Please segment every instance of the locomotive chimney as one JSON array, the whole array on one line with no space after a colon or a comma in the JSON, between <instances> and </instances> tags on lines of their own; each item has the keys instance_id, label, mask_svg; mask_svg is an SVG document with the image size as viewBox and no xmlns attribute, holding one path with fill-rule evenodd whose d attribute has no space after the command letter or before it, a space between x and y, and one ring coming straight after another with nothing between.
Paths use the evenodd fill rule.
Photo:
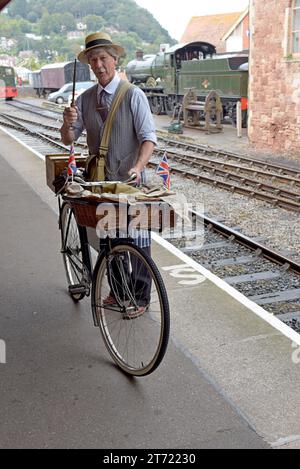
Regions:
<instances>
[{"instance_id":1,"label":"locomotive chimney","mask_svg":"<svg viewBox=\"0 0 300 469\"><path fill-rule=\"evenodd\" d=\"M143 50L140 49L136 51L136 60L142 61L143 59L143 54L144 56Z\"/></svg>"}]
</instances>

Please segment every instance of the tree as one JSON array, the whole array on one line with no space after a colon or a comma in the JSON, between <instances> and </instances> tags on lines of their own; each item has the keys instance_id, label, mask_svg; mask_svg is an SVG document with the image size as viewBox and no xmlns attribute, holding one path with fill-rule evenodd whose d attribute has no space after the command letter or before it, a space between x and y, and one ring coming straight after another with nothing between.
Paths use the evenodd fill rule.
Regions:
<instances>
[{"instance_id":1,"label":"tree","mask_svg":"<svg viewBox=\"0 0 300 469\"><path fill-rule=\"evenodd\" d=\"M28 4L27 0L15 0L9 4L8 9L8 15L13 18L14 17L18 15L19 15L22 17L27 17L28 9Z\"/></svg>"},{"instance_id":2,"label":"tree","mask_svg":"<svg viewBox=\"0 0 300 469\"><path fill-rule=\"evenodd\" d=\"M75 55L74 46L79 52L82 41L67 40L67 32L76 29L76 22L81 21L87 24L87 32L91 33L106 28L108 32L116 29L120 32L112 38L125 46L127 54L126 60L134 57L137 48L141 48L150 53L157 53L160 43L174 43L169 35L146 9L141 8L132 0L60 0L56 2L52 0L13 0L8 9L8 15L0 16L0 26L1 36L15 39L19 42L15 49L16 54L21 50L27 49L29 43L31 49L39 54L40 60L49 61L49 56L55 59L59 57L66 57L66 59L73 59ZM43 36L43 41L33 41L31 44L25 36L28 31Z\"/></svg>"},{"instance_id":3,"label":"tree","mask_svg":"<svg viewBox=\"0 0 300 469\"><path fill-rule=\"evenodd\" d=\"M87 32L93 33L91 32L100 31L105 26L106 22L106 21L102 16L92 15L87 15L87 16L83 18L83 22L87 25Z\"/></svg>"},{"instance_id":4,"label":"tree","mask_svg":"<svg viewBox=\"0 0 300 469\"><path fill-rule=\"evenodd\" d=\"M66 13L61 14L63 15L58 15L60 19L59 21L60 21L61 30L68 31L72 31L76 29L76 23L73 14L72 14L68 12Z\"/></svg>"},{"instance_id":5,"label":"tree","mask_svg":"<svg viewBox=\"0 0 300 469\"><path fill-rule=\"evenodd\" d=\"M41 66L36 57L32 56L23 60L22 63L18 64L33 71L35 70L39 70L41 67Z\"/></svg>"},{"instance_id":6,"label":"tree","mask_svg":"<svg viewBox=\"0 0 300 469\"><path fill-rule=\"evenodd\" d=\"M26 33L31 33L32 29L31 23L29 21L22 19L21 19L19 23L19 27L21 32Z\"/></svg>"},{"instance_id":7,"label":"tree","mask_svg":"<svg viewBox=\"0 0 300 469\"><path fill-rule=\"evenodd\" d=\"M39 16L36 12L32 11L30 11L27 15L27 20L32 23L36 23L39 17Z\"/></svg>"},{"instance_id":8,"label":"tree","mask_svg":"<svg viewBox=\"0 0 300 469\"><path fill-rule=\"evenodd\" d=\"M113 40L118 43L122 44L125 50L126 54L126 62L134 58L135 57L135 53L138 48L141 48L141 43L140 39L136 33L120 33L122 34L117 34L113 35Z\"/></svg>"}]
</instances>

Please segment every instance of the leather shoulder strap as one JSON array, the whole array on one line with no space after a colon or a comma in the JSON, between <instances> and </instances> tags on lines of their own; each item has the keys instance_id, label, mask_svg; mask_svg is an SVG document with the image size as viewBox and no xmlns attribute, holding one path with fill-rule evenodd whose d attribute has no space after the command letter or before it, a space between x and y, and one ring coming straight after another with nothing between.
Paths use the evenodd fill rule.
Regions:
<instances>
[{"instance_id":1,"label":"leather shoulder strap","mask_svg":"<svg viewBox=\"0 0 300 469\"><path fill-rule=\"evenodd\" d=\"M99 149L99 157L106 158L108 152L108 148L114 120L116 112L118 108L122 102L127 92L132 86L128 81L124 81L124 82L120 84L117 91L113 101L112 106L108 115L105 125L104 130Z\"/></svg>"}]
</instances>

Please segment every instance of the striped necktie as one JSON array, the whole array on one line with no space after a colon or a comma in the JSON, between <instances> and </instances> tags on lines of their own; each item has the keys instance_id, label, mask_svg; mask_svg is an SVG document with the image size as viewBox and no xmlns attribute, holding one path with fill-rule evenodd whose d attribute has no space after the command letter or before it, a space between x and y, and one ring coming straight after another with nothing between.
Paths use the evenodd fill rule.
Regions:
<instances>
[{"instance_id":1,"label":"striped necktie","mask_svg":"<svg viewBox=\"0 0 300 469\"><path fill-rule=\"evenodd\" d=\"M106 93L104 89L103 89L100 94L99 101L99 105L98 110L99 112L103 122L105 122L107 118L108 114L108 108L105 97Z\"/></svg>"}]
</instances>

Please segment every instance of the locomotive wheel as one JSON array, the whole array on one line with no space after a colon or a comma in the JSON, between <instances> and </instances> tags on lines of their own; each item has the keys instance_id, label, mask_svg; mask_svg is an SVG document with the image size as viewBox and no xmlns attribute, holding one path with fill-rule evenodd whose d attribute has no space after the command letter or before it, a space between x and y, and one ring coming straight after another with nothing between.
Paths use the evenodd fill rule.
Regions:
<instances>
[{"instance_id":1,"label":"locomotive wheel","mask_svg":"<svg viewBox=\"0 0 300 469\"><path fill-rule=\"evenodd\" d=\"M155 96L150 98L150 108L152 113L156 115L160 115L163 111L163 102L161 98L157 96Z\"/></svg>"},{"instance_id":2,"label":"locomotive wheel","mask_svg":"<svg viewBox=\"0 0 300 469\"><path fill-rule=\"evenodd\" d=\"M176 105L176 98L172 96L168 96L165 101L165 108L166 112L169 117L173 117L174 109Z\"/></svg>"},{"instance_id":3,"label":"locomotive wheel","mask_svg":"<svg viewBox=\"0 0 300 469\"><path fill-rule=\"evenodd\" d=\"M146 88L152 88L156 87L156 81L153 77L149 77L146 82Z\"/></svg>"}]
</instances>

